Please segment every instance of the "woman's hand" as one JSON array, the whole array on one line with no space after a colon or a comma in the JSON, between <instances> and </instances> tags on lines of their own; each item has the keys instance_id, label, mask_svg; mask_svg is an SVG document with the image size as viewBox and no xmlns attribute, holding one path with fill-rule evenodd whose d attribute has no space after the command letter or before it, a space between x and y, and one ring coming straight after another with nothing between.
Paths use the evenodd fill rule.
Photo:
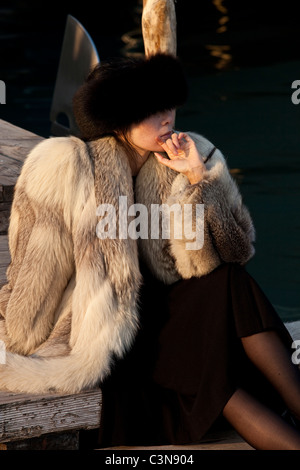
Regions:
<instances>
[{"instance_id":1,"label":"woman's hand","mask_svg":"<svg viewBox=\"0 0 300 470\"><path fill-rule=\"evenodd\" d=\"M157 157L158 161L166 166L187 176L191 184L194 184L202 181L204 173L206 168L201 155L197 149L194 141L185 133L173 133L171 137L164 142L159 139L156 139L157 143L161 146L163 151L169 156L170 160L165 158L155 151L155 156Z\"/></svg>"}]
</instances>

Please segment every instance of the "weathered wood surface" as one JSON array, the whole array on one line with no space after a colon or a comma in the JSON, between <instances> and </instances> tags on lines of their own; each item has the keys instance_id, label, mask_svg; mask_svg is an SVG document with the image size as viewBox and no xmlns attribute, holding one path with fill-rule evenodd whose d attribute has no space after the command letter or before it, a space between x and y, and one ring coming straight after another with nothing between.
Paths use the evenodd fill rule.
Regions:
<instances>
[{"instance_id":1,"label":"weathered wood surface","mask_svg":"<svg viewBox=\"0 0 300 470\"><path fill-rule=\"evenodd\" d=\"M0 443L0 450L53 450L57 451L66 450L80 450L79 440L79 431L66 431L68 432L46 434L38 437L16 441L12 441L4 443ZM3 454L0 456L3 457Z\"/></svg>"},{"instance_id":2,"label":"weathered wood surface","mask_svg":"<svg viewBox=\"0 0 300 470\"><path fill-rule=\"evenodd\" d=\"M15 184L16 178L19 174L25 158L31 149L38 143L43 140L43 137L37 135L29 131L27 131L12 124L0 119L0 162L1 166L0 179L1 191L3 190L2 186L7 187L13 186ZM3 193L1 192L0 197Z\"/></svg>"},{"instance_id":3,"label":"weathered wood surface","mask_svg":"<svg viewBox=\"0 0 300 470\"><path fill-rule=\"evenodd\" d=\"M208 450L255 450L247 443L233 430L228 429L223 431L216 431L208 434L206 438L198 444L184 445L177 445L155 446L148 447L138 446L123 446L106 448L101 450L127 451L130 450L143 450L170 451L203 450L201 451Z\"/></svg>"},{"instance_id":4,"label":"weathered wood surface","mask_svg":"<svg viewBox=\"0 0 300 470\"><path fill-rule=\"evenodd\" d=\"M174 0L143 0L142 25L142 31L145 54L147 56L159 52L168 53L176 56L177 50L177 37L176 14Z\"/></svg>"},{"instance_id":5,"label":"weathered wood surface","mask_svg":"<svg viewBox=\"0 0 300 470\"><path fill-rule=\"evenodd\" d=\"M62 433L66 431L85 429L93 429L99 427L101 411L101 390L98 388L93 390L81 392L77 394L69 395L50 394L48 395L35 395L0 392L0 443L35 438L50 433Z\"/></svg>"},{"instance_id":6,"label":"weathered wood surface","mask_svg":"<svg viewBox=\"0 0 300 470\"><path fill-rule=\"evenodd\" d=\"M34 146L44 138L0 119L0 234L4 234L7 233L11 205L13 197L13 193L14 187L21 170L22 166L27 155Z\"/></svg>"},{"instance_id":7,"label":"weathered wood surface","mask_svg":"<svg viewBox=\"0 0 300 470\"><path fill-rule=\"evenodd\" d=\"M8 246L8 237L5 235L0 235L0 287L6 283L6 273L7 267L10 262L10 256Z\"/></svg>"}]
</instances>

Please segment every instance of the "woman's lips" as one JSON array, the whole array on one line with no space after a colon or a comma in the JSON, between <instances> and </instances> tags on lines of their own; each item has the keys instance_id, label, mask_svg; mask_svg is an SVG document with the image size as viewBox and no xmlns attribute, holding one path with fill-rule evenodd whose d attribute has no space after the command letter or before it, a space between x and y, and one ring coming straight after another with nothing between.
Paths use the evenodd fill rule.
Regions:
<instances>
[{"instance_id":1,"label":"woman's lips","mask_svg":"<svg viewBox=\"0 0 300 470\"><path fill-rule=\"evenodd\" d=\"M162 140L165 141L170 138L171 138L172 132L173 131L169 131L169 132L158 137Z\"/></svg>"}]
</instances>

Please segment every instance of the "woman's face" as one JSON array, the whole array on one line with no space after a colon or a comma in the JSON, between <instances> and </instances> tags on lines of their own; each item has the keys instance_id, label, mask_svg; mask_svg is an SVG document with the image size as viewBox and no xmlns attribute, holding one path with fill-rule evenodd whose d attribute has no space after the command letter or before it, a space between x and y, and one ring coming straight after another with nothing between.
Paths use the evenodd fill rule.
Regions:
<instances>
[{"instance_id":1,"label":"woman's face","mask_svg":"<svg viewBox=\"0 0 300 470\"><path fill-rule=\"evenodd\" d=\"M162 151L162 147L158 144L156 139L163 141L167 140L171 135L173 131L171 130L174 128L176 111L175 109L166 111L153 115L139 123L132 126L128 134L129 141L135 147L139 154L143 156L147 154L148 157L150 151L157 152Z\"/></svg>"}]
</instances>

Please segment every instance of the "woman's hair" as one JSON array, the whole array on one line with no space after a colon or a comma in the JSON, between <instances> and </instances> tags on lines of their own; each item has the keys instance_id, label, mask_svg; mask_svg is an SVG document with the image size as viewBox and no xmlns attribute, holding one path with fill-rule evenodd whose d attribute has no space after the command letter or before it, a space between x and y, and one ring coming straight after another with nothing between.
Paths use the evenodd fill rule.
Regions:
<instances>
[{"instance_id":1,"label":"woman's hair","mask_svg":"<svg viewBox=\"0 0 300 470\"><path fill-rule=\"evenodd\" d=\"M159 53L146 58L120 58L97 64L81 87L76 92L73 99L73 110L81 138L88 141L97 139L106 135L125 135L130 127L159 112L180 107L187 99L187 82L179 59L171 55Z\"/></svg>"},{"instance_id":2,"label":"woman's hair","mask_svg":"<svg viewBox=\"0 0 300 470\"><path fill-rule=\"evenodd\" d=\"M125 129L118 132L112 132L112 134L118 142L123 148L127 157L128 161L133 169L134 169L135 166L138 159L141 158L139 153L138 152L134 147L128 136L128 131L129 130Z\"/></svg>"}]
</instances>

